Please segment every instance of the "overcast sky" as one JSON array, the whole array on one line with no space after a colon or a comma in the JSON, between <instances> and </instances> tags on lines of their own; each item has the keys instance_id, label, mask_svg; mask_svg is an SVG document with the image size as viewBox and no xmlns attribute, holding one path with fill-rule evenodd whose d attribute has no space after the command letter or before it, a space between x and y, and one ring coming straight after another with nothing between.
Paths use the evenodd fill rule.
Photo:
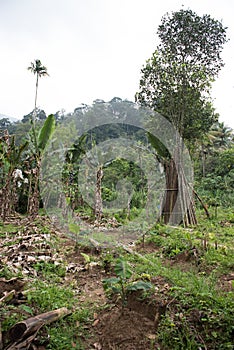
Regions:
<instances>
[{"instance_id":1,"label":"overcast sky","mask_svg":"<svg viewBox=\"0 0 234 350\"><path fill-rule=\"evenodd\" d=\"M43 65L47 67L50 77L42 77L39 82L38 105L48 114L64 109L68 112L72 111L82 103L91 104L93 100L98 98L108 101L115 96L134 101L134 95L138 89L141 69L147 59L151 56L157 45L156 31L163 15L167 12L181 9L183 4L185 10L189 8L201 15L209 14L216 19L222 20L223 24L228 27L228 36L230 40L226 45L222 55L226 64L214 86L213 91L214 103L220 118L225 124L234 128L234 72L233 68L234 50L234 23L233 19L234 7L234 0L143 0L12 0L0 0L0 113L14 117L21 118L34 108L35 76L26 69L34 59L40 59Z\"/></svg>"}]
</instances>

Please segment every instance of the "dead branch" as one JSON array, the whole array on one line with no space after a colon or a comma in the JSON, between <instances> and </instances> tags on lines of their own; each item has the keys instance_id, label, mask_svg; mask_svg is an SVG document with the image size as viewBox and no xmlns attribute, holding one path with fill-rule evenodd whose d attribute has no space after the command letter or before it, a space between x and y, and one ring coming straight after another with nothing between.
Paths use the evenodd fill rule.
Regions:
<instances>
[{"instance_id":1,"label":"dead branch","mask_svg":"<svg viewBox=\"0 0 234 350\"><path fill-rule=\"evenodd\" d=\"M210 215L208 210L206 206L203 202L201 198L195 190L193 188L193 192L194 194L197 198L201 204L205 212L207 217L210 218Z\"/></svg>"},{"instance_id":2,"label":"dead branch","mask_svg":"<svg viewBox=\"0 0 234 350\"><path fill-rule=\"evenodd\" d=\"M0 305L5 302L7 302L11 300L12 300L15 295L16 291L14 290L9 291L11 292L6 292L6 294L1 298L0 299Z\"/></svg>"}]
</instances>

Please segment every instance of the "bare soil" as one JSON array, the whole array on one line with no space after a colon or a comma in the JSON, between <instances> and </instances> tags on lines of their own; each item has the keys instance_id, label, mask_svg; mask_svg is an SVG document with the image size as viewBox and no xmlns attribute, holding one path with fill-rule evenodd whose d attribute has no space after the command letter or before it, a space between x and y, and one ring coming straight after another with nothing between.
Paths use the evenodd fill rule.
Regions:
<instances>
[{"instance_id":1,"label":"bare soil","mask_svg":"<svg viewBox=\"0 0 234 350\"><path fill-rule=\"evenodd\" d=\"M79 302L98 310L93 316L92 324L87 325L90 337L84 340L85 350L95 349L100 350L143 350L162 349L157 342L156 334L160 320L169 306L173 313L178 313L176 302L171 299L169 292L170 287L169 282L160 276L151 277L151 283L156 286L154 295L142 298L140 292L133 292L128 295L124 309L118 300L107 299L103 289L102 279L113 276L113 271L106 272L98 258L100 252L94 247L77 247L73 240L52 228L50 234L60 238L62 243L59 247L49 246L45 242L47 237L45 233L41 234L36 225L26 220L11 220L11 223L18 224L20 228L15 235L14 239L10 236L0 238L0 246L4 254L1 262L15 272L23 267L24 278L0 279L0 298L14 290L16 300L23 291L28 278L38 277L38 272L33 269L33 264L41 260L52 262L65 263L67 270L63 285L75 284L78 291ZM197 258L190 252L184 252L173 259L165 259L165 265L178 267L182 270L197 269ZM218 287L226 291L232 291L234 275L230 274L221 276ZM144 245L136 245L135 250L143 254L157 252L158 248L154 244L148 243ZM198 324L201 316L198 310L192 310L190 317L191 324ZM82 252L94 258L92 263L87 264ZM33 349L45 349L35 342ZM42 226L49 223L40 218Z\"/></svg>"}]
</instances>

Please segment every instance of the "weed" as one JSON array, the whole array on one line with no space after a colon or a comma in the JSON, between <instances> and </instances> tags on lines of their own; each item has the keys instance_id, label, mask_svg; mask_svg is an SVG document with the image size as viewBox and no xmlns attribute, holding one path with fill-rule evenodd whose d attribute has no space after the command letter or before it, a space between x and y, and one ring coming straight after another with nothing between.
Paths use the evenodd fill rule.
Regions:
<instances>
[{"instance_id":1,"label":"weed","mask_svg":"<svg viewBox=\"0 0 234 350\"><path fill-rule=\"evenodd\" d=\"M12 235L18 232L21 228L21 227L13 225L14 224L6 224L0 221L0 237L6 237L6 234Z\"/></svg>"},{"instance_id":2,"label":"weed","mask_svg":"<svg viewBox=\"0 0 234 350\"><path fill-rule=\"evenodd\" d=\"M27 294L27 298L28 296L28 301L32 303L36 307L39 309L39 312L44 312L63 307L72 308L75 302L74 294L71 288L67 288L54 284L49 285L40 281L38 281L32 286L36 288Z\"/></svg>"},{"instance_id":3,"label":"weed","mask_svg":"<svg viewBox=\"0 0 234 350\"><path fill-rule=\"evenodd\" d=\"M51 262L40 261L35 264L34 263L34 268L37 272L41 273L44 278L49 280L54 279L52 280L56 280L56 277L64 277L66 272L66 267L61 264L55 264Z\"/></svg>"},{"instance_id":4,"label":"weed","mask_svg":"<svg viewBox=\"0 0 234 350\"><path fill-rule=\"evenodd\" d=\"M2 307L0 311L0 316L2 331L6 331L10 328L16 323L20 321L24 318L23 316L23 312L19 312L16 307L5 305L7 306Z\"/></svg>"},{"instance_id":5,"label":"weed","mask_svg":"<svg viewBox=\"0 0 234 350\"><path fill-rule=\"evenodd\" d=\"M83 323L89 323L91 319L90 310L87 308L80 308L79 306L79 310L75 311L69 316L64 319L58 321L54 324L47 328L48 333L50 337L50 341L46 349L57 350L68 350L72 349L77 350L85 350L80 340L81 336L83 339L84 337L88 338L89 335L87 331L83 326Z\"/></svg>"},{"instance_id":6,"label":"weed","mask_svg":"<svg viewBox=\"0 0 234 350\"><path fill-rule=\"evenodd\" d=\"M0 265L0 278L4 278L8 280L14 277L16 277L16 275L16 274L11 271L8 267L5 266L1 267ZM20 277L20 272L17 276Z\"/></svg>"}]
</instances>

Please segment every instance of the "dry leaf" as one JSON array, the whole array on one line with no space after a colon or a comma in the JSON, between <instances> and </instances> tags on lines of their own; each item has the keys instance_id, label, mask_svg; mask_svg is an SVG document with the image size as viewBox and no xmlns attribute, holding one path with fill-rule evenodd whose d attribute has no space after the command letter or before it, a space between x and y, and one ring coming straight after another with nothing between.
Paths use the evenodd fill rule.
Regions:
<instances>
[{"instance_id":1,"label":"dry leaf","mask_svg":"<svg viewBox=\"0 0 234 350\"><path fill-rule=\"evenodd\" d=\"M97 319L93 322L92 326L94 327L98 325L96 324L98 324L100 320L98 319Z\"/></svg>"},{"instance_id":2,"label":"dry leaf","mask_svg":"<svg viewBox=\"0 0 234 350\"><path fill-rule=\"evenodd\" d=\"M154 334L147 334L146 337L151 340L155 340L156 339L156 335Z\"/></svg>"}]
</instances>

